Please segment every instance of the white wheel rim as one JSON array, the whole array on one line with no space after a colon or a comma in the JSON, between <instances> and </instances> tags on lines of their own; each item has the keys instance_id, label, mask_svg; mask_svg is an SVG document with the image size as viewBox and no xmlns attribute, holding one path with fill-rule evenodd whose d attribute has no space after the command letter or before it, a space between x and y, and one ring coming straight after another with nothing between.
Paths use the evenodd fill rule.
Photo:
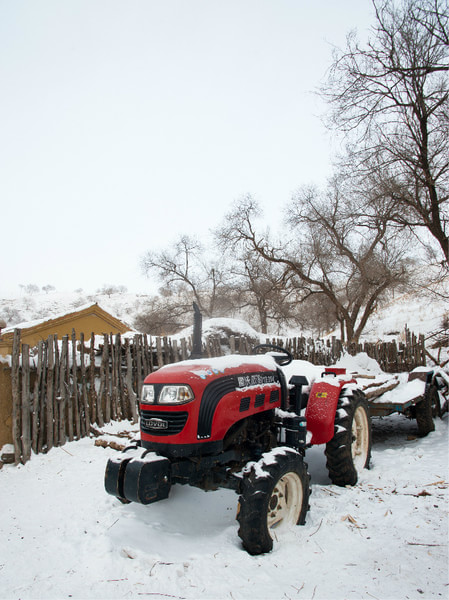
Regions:
<instances>
[{"instance_id":1,"label":"white wheel rim","mask_svg":"<svg viewBox=\"0 0 449 600\"><path fill-rule=\"evenodd\" d=\"M358 472L365 468L367 460L369 448L369 433L368 417L365 410L362 406L358 406L355 412L352 424L352 439L351 452L354 465Z\"/></svg>"},{"instance_id":2,"label":"white wheel rim","mask_svg":"<svg viewBox=\"0 0 449 600\"><path fill-rule=\"evenodd\" d=\"M270 531L276 532L297 524L301 511L303 500L303 489L301 480L297 473L293 472L289 472L279 479L275 487L269 500L267 518L268 527Z\"/></svg>"}]
</instances>

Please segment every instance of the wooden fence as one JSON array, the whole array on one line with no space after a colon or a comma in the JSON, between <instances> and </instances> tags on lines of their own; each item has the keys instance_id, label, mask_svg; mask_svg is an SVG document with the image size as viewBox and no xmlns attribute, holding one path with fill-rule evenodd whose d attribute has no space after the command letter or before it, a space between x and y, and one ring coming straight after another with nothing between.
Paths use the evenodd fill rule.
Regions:
<instances>
[{"instance_id":1,"label":"wooden fence","mask_svg":"<svg viewBox=\"0 0 449 600\"><path fill-rule=\"evenodd\" d=\"M146 375L163 365L188 358L191 350L191 339L173 340L166 338L152 338L145 335L123 336L118 335L91 336L86 340L84 334L67 336L59 340L53 335L34 348L20 342L20 330L15 330L10 370L12 387L12 433L15 461L24 463L35 453L46 452L55 446L89 435L93 423L101 427L111 420L137 420L138 395ZM404 345L394 342L373 344L351 345L346 349L352 354L363 351L379 362L384 371L395 372L409 370L425 363L424 339L407 332ZM315 364L332 365L342 355L344 348L339 340L317 341L302 337L289 339L267 339L266 341L286 348L298 359L307 360ZM252 342L245 337L224 339L210 337L203 342L204 357L220 356L228 352L242 354L251 354Z\"/></svg>"},{"instance_id":2,"label":"wooden fence","mask_svg":"<svg viewBox=\"0 0 449 600\"><path fill-rule=\"evenodd\" d=\"M425 340L422 334L417 336L405 327L404 342L394 340L387 342L380 341L375 343L367 342L360 343L342 344L341 340L334 337L325 341L301 337L284 340L280 339L267 340L274 344L282 346L289 350L296 359L306 360L315 364L328 366L333 364L346 352L353 356L363 352L378 362L382 370L389 373L408 372L419 366L426 365L426 355Z\"/></svg>"}]
</instances>

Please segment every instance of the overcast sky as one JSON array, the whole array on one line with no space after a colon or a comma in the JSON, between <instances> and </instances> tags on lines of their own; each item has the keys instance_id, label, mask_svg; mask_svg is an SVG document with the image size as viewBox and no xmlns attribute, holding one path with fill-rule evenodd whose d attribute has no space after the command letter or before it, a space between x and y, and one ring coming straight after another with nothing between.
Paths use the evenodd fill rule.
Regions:
<instances>
[{"instance_id":1,"label":"overcast sky","mask_svg":"<svg viewBox=\"0 0 449 600\"><path fill-rule=\"evenodd\" d=\"M19 292L19 284L53 285L60 291L94 291L106 283L126 286L129 291L146 292L152 286L140 272L139 261L146 250L166 246L181 232L199 236L217 225L233 201L249 192L259 199L271 221L301 184L323 183L330 174L333 142L320 121L324 108L314 93L331 63L332 45L343 46L349 29L357 28L362 37L373 20L371 0L45 0L0 0L0 147L1 249L0 298Z\"/></svg>"}]
</instances>

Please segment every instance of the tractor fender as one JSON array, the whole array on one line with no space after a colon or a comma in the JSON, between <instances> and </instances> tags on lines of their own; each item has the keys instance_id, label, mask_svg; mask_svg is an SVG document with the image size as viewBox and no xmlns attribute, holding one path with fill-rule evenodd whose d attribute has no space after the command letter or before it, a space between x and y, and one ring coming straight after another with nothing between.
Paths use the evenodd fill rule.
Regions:
<instances>
[{"instance_id":1,"label":"tractor fender","mask_svg":"<svg viewBox=\"0 0 449 600\"><path fill-rule=\"evenodd\" d=\"M306 415L307 430L313 434L310 443L314 445L324 444L330 441L334 436L334 424L338 401L343 387L349 383L356 383L351 379L350 381L339 378L331 379L327 376L326 380L317 381L312 386L307 404Z\"/></svg>"}]
</instances>

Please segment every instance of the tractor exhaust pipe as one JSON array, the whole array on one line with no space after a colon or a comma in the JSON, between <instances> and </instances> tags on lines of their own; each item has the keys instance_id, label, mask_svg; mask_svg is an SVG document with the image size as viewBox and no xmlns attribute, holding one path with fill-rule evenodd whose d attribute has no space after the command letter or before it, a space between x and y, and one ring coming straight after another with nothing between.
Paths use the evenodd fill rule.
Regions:
<instances>
[{"instance_id":1,"label":"tractor exhaust pipe","mask_svg":"<svg viewBox=\"0 0 449 600\"><path fill-rule=\"evenodd\" d=\"M202 358L202 315L198 306L195 302L193 302L194 316L193 332L193 336L192 351L190 357L192 359L198 359Z\"/></svg>"}]
</instances>

